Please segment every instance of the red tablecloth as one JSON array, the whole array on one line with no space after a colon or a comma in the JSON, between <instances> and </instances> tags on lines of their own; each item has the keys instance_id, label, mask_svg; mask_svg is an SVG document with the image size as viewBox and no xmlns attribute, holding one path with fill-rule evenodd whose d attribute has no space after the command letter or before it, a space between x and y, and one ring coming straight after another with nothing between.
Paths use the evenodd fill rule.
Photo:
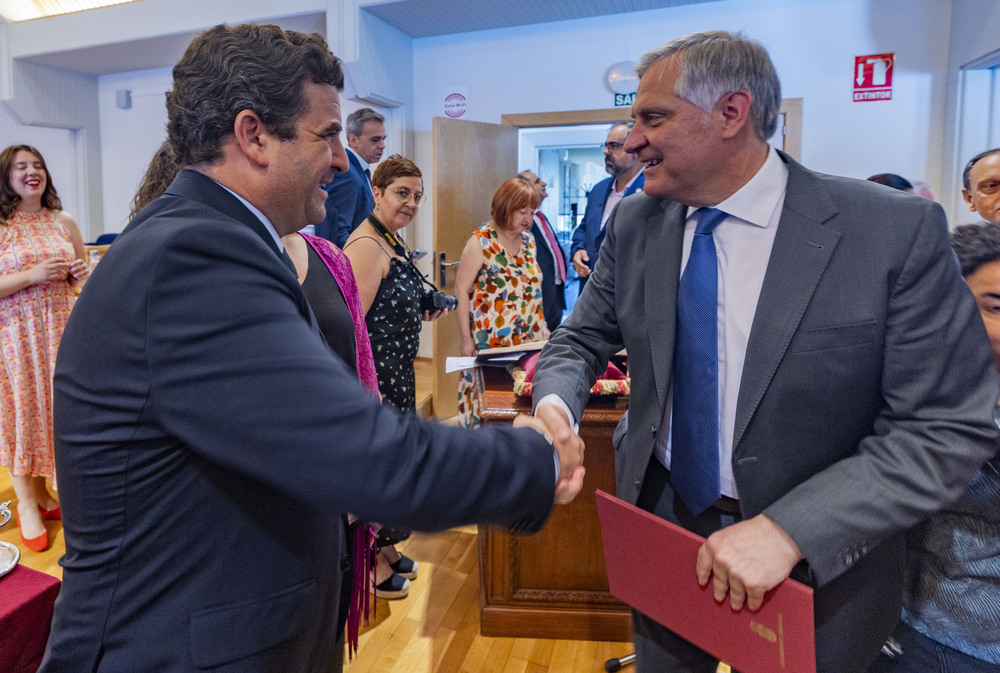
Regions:
<instances>
[{"instance_id":1,"label":"red tablecloth","mask_svg":"<svg viewBox=\"0 0 1000 673\"><path fill-rule=\"evenodd\" d=\"M0 671L7 673L35 673L40 665L50 630L54 602L59 592L60 582L57 578L20 565L0 579Z\"/></svg>"}]
</instances>

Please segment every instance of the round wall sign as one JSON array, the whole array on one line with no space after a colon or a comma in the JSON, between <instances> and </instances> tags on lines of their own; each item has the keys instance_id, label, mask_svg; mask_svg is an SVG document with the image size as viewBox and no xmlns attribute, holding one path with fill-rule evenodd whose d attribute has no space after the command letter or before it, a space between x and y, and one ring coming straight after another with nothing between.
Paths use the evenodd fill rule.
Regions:
<instances>
[{"instance_id":1,"label":"round wall sign","mask_svg":"<svg viewBox=\"0 0 1000 673\"><path fill-rule=\"evenodd\" d=\"M459 93L453 93L445 97L444 106L444 111L447 116L453 118L458 118L465 114L467 107L466 97Z\"/></svg>"}]
</instances>

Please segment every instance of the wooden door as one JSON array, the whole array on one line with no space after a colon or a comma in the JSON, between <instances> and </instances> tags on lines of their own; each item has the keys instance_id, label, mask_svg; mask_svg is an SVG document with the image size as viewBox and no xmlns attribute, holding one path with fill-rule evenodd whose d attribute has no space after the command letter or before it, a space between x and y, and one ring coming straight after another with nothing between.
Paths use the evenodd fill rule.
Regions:
<instances>
[{"instance_id":1,"label":"wooden door","mask_svg":"<svg viewBox=\"0 0 1000 673\"><path fill-rule=\"evenodd\" d=\"M446 266L458 262L465 244L475 229L490 219L490 206L493 195L501 183L517 174L517 128L510 126L435 117L433 121L433 226L434 282L444 291L453 294L457 266ZM456 316L435 321L433 335L434 387L433 407L434 415L439 418L449 418L457 414L457 399L458 373L445 374L446 357L460 355L460 340L457 319L468 320L468 316Z\"/></svg>"}]
</instances>

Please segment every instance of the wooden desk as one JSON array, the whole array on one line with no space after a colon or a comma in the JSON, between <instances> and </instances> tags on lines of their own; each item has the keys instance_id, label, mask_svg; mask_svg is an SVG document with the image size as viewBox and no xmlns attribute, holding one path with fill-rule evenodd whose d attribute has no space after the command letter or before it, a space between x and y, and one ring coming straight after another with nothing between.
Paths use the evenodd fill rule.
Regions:
<instances>
[{"instance_id":1,"label":"wooden desk","mask_svg":"<svg viewBox=\"0 0 1000 673\"><path fill-rule=\"evenodd\" d=\"M555 507L543 530L532 536L512 535L501 529L483 526L479 528L481 631L484 636L521 637L619 641L629 641L632 635L630 610L609 593L594 494L596 488L615 493L613 432L624 410L611 398L592 398L580 426L580 434L586 444L586 476L583 489L571 505ZM509 423L519 413L531 414L531 399L514 396L511 379L504 368L484 367L476 370L475 378L484 423L497 422Z\"/></svg>"}]
</instances>

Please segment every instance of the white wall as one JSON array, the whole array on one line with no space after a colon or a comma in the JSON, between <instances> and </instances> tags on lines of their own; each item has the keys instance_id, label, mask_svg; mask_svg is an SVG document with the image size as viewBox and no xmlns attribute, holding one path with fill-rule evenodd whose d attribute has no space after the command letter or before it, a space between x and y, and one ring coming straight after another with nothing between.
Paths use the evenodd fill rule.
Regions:
<instances>
[{"instance_id":1,"label":"white wall","mask_svg":"<svg viewBox=\"0 0 1000 673\"><path fill-rule=\"evenodd\" d=\"M603 82L608 66L622 60L635 60L649 49L687 32L711 29L740 30L767 46L782 82L784 98L804 98L802 160L807 166L822 171L862 178L875 173L894 172L929 183L936 194L939 189L944 112L944 98L951 4L937 0L772 0L765 2L729 0L644 12L414 40L416 161L427 171L432 164L432 117L442 115L443 90L447 87L467 87L469 102L466 119L499 123L502 114L604 108L612 107L612 95ZM851 102L854 56L894 51L897 57L891 102ZM420 225L421 242L430 240L429 209ZM482 195L486 204L492 195Z\"/></svg>"},{"instance_id":2,"label":"white wall","mask_svg":"<svg viewBox=\"0 0 1000 673\"><path fill-rule=\"evenodd\" d=\"M172 86L171 68L165 68L99 77L99 96L103 165L103 188L105 212L105 232L120 232L127 223L131 203L153 154L166 137L166 123L165 94ZM393 110L379 109L387 118L389 133L385 155L402 152L407 136L398 120L401 113ZM122 89L131 90L133 108L125 110L116 108L116 91ZM368 105L344 97L342 101L342 114L344 121L350 113ZM346 146L346 131L341 138Z\"/></svg>"},{"instance_id":3,"label":"white wall","mask_svg":"<svg viewBox=\"0 0 1000 673\"><path fill-rule=\"evenodd\" d=\"M0 104L0 150L11 145L28 144L39 150L45 159L52 183L56 188L65 211L71 214L83 224L82 212L76 181L72 179L76 172L76 157L73 132L65 129L22 125L15 120L4 106Z\"/></svg>"},{"instance_id":4,"label":"white wall","mask_svg":"<svg viewBox=\"0 0 1000 673\"><path fill-rule=\"evenodd\" d=\"M1000 4L992 0L954 0L953 15L950 34L947 78L945 131L943 153L942 195L938 198L945 206L953 225L981 221L977 215L968 211L960 195L962 183L961 172L965 164L971 157L997 143L990 139L988 117L997 115L997 110L988 109L989 102L978 100L984 96L976 95L974 88L980 85L988 86L990 78L986 73L974 71L967 73L963 84L962 67L1000 50ZM982 104L982 109L974 109L975 104Z\"/></svg>"},{"instance_id":5,"label":"white wall","mask_svg":"<svg viewBox=\"0 0 1000 673\"><path fill-rule=\"evenodd\" d=\"M103 164L103 191L106 232L120 232L127 225L131 203L155 151L166 138L166 126L165 94L172 86L171 69L163 68L101 77L98 82ZM116 90L131 90L132 109L120 109L116 107Z\"/></svg>"},{"instance_id":6,"label":"white wall","mask_svg":"<svg viewBox=\"0 0 1000 673\"><path fill-rule=\"evenodd\" d=\"M953 103L946 81L966 52L981 54L1000 32L1000 10L994 0L953 0L963 29L952 31L951 0L724 0L652 11L412 40L413 105L392 112L388 152L403 151L422 167L428 192L433 185L432 117L441 115L445 87L466 87L469 95L468 119L498 123L502 114L608 108L612 98L603 81L608 66L621 60L635 60L648 49L689 31L721 28L743 31L768 47L782 80L784 96L804 98L802 157L807 167L857 177L888 171L928 182L937 195L941 193L946 102ZM168 69L105 76L98 79L105 230L114 231L124 224L132 195L155 148L163 138L163 93L170 86ZM277 10L265 0L224 0L208 3L150 0L119 12L123 22L97 22L99 11L46 21L46 40L65 39L70 46L93 44L95 35L107 42L163 33L157 23L177 32L217 21L221 11L229 21L276 13L334 10L340 17L356 11L358 0L293 0L294 8ZM892 102L852 103L851 84L854 56L894 51L897 58ZM371 80L409 102L400 86L411 66L407 57L377 62ZM431 208L423 208L407 238L413 246L431 249ZM30 38L34 26L18 32L13 56L29 55L37 41ZM407 38L382 27L371 28L364 16L358 23L392 40L394 49L405 55ZM133 110L116 109L114 92L123 87L133 90ZM370 63L376 44L351 44L349 54ZM162 22L146 22L150 13L161 16ZM337 45L344 37L331 35L331 44ZM346 103L344 116L357 105ZM492 194L483 194L484 210Z\"/></svg>"},{"instance_id":7,"label":"white wall","mask_svg":"<svg viewBox=\"0 0 1000 673\"><path fill-rule=\"evenodd\" d=\"M784 98L804 98L802 160L810 169L861 178L890 171L930 184L936 195L940 190L945 103L945 81L952 3L939 0L728 0L658 10L414 40L414 131L416 138L416 162L423 168L430 193L433 167L432 118L442 114L445 89L467 88L468 110L464 118L497 124L505 114L612 108L612 95L603 81L607 68L618 61L637 60L646 51L687 32L716 29L742 31L768 48L782 82ZM892 101L855 103L851 100L854 56L887 52L897 54ZM417 246L432 250L432 209L426 207L418 215L413 234ZM430 355L426 337L419 354ZM493 194L482 194L485 211Z\"/></svg>"}]
</instances>

